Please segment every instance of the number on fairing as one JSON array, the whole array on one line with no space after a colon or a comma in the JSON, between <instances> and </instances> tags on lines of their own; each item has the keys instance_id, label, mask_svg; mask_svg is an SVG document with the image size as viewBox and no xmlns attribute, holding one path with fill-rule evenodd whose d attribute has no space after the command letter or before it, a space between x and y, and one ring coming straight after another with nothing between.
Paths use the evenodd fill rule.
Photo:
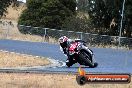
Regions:
<instances>
[{"instance_id":1,"label":"number on fairing","mask_svg":"<svg viewBox=\"0 0 132 88\"><path fill-rule=\"evenodd\" d=\"M73 43L75 44L71 44L70 49L73 50L76 48L77 43Z\"/></svg>"}]
</instances>

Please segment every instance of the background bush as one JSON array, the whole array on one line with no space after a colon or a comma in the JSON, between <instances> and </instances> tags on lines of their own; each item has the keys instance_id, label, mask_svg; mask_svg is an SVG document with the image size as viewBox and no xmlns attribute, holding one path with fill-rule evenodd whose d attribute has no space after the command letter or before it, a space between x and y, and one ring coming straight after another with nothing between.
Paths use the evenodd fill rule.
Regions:
<instances>
[{"instance_id":1,"label":"background bush","mask_svg":"<svg viewBox=\"0 0 132 88\"><path fill-rule=\"evenodd\" d=\"M51 28L60 29L62 25L62 24L66 18L76 14L75 10L76 6L76 0L27 0L27 8L21 15L19 19L18 24L28 25L32 26L36 27L34 26L40 27Z\"/></svg>"}]
</instances>

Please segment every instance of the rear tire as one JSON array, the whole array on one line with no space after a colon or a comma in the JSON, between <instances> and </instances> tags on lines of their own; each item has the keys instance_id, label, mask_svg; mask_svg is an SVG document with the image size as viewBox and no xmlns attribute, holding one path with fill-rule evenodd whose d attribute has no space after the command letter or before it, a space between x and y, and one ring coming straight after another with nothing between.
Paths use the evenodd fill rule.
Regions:
<instances>
[{"instance_id":1,"label":"rear tire","mask_svg":"<svg viewBox=\"0 0 132 88\"><path fill-rule=\"evenodd\" d=\"M99 64L95 62L94 65L94 67L97 67L98 65Z\"/></svg>"}]
</instances>

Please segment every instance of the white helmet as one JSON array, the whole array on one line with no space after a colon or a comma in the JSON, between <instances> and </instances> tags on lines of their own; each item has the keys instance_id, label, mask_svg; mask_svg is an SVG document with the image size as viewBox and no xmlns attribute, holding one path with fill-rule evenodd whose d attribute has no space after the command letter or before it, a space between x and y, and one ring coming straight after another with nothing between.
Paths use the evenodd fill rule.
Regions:
<instances>
[{"instance_id":1,"label":"white helmet","mask_svg":"<svg viewBox=\"0 0 132 88\"><path fill-rule=\"evenodd\" d=\"M64 36L63 36L59 38L59 43L63 43L67 41L68 39L68 37Z\"/></svg>"}]
</instances>

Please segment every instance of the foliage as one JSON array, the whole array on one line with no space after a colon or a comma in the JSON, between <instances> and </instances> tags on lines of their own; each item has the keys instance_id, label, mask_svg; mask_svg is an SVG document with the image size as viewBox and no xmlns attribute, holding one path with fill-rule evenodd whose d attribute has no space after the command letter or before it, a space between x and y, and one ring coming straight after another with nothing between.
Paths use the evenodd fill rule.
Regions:
<instances>
[{"instance_id":1,"label":"foliage","mask_svg":"<svg viewBox=\"0 0 132 88\"><path fill-rule=\"evenodd\" d=\"M126 31L126 36L128 37L132 37L132 0L127 0L125 7L125 16L126 20L125 18L126 25L126 29L125 27Z\"/></svg>"},{"instance_id":2,"label":"foliage","mask_svg":"<svg viewBox=\"0 0 132 88\"><path fill-rule=\"evenodd\" d=\"M0 6L0 16L1 18L4 14L5 11L6 13L6 6L7 8L10 4L11 0L0 0L1 5Z\"/></svg>"},{"instance_id":3,"label":"foliage","mask_svg":"<svg viewBox=\"0 0 132 88\"><path fill-rule=\"evenodd\" d=\"M16 4L16 1L18 0L0 0L0 18L3 16L5 16L6 10L8 6L12 3L14 3L13 6L17 5Z\"/></svg>"},{"instance_id":4,"label":"foliage","mask_svg":"<svg viewBox=\"0 0 132 88\"><path fill-rule=\"evenodd\" d=\"M71 15L75 14L75 9L76 5L75 0L28 0L27 3L27 8L22 14L20 17L19 22L17 23L21 24L35 26L43 27L52 28L60 29L64 20L68 17L73 16Z\"/></svg>"},{"instance_id":5,"label":"foliage","mask_svg":"<svg viewBox=\"0 0 132 88\"><path fill-rule=\"evenodd\" d=\"M109 29L110 35L114 35L118 36L119 34L120 25L122 10L123 0L119 1L121 0L78 0L78 5L77 5L79 9L78 10L80 11L87 12L89 15L91 19L92 24L94 24L94 28L99 28L99 29L103 27L103 28L108 29ZM130 28L130 27L132 23L132 16L131 18L132 12L132 0L126 0L125 7L123 22L122 35L123 36L131 37L132 32ZM110 27L111 24L111 29Z\"/></svg>"},{"instance_id":6,"label":"foliage","mask_svg":"<svg viewBox=\"0 0 132 88\"><path fill-rule=\"evenodd\" d=\"M78 12L77 16L72 16L67 18L64 22L62 26L62 30L70 31L74 31L79 32L77 31L82 32L90 32L90 30L92 27L91 20L89 18L88 14L83 13L79 12Z\"/></svg>"}]
</instances>

